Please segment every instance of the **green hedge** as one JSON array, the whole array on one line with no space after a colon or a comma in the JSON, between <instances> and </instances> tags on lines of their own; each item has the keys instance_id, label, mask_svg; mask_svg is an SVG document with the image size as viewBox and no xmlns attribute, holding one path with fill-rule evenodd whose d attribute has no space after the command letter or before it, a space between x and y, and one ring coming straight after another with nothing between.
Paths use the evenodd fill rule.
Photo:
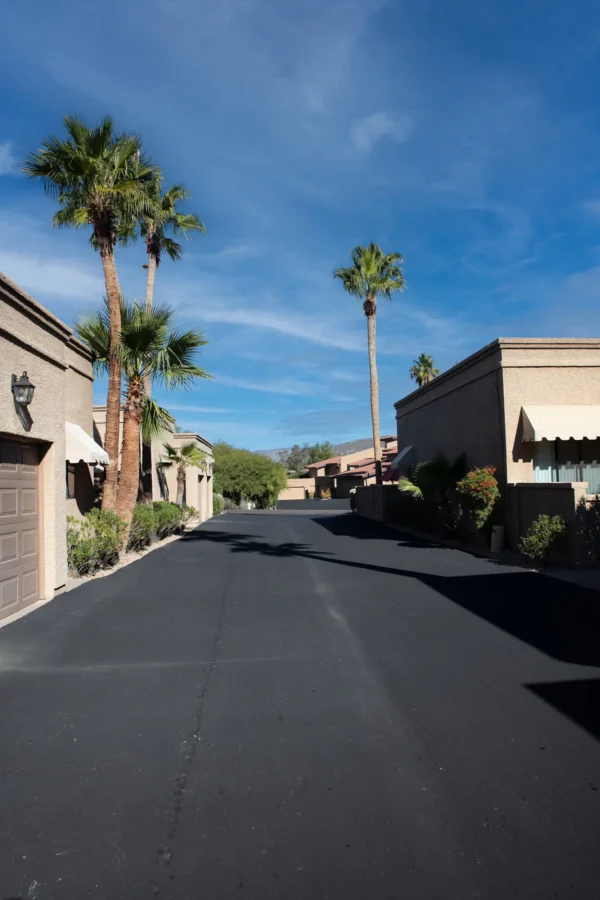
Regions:
<instances>
[{"instance_id":1,"label":"green hedge","mask_svg":"<svg viewBox=\"0 0 600 900\"><path fill-rule=\"evenodd\" d=\"M223 496L217 493L213 494L213 515L217 516L221 514L223 510L224 504Z\"/></svg>"},{"instance_id":2,"label":"green hedge","mask_svg":"<svg viewBox=\"0 0 600 900\"><path fill-rule=\"evenodd\" d=\"M122 545L125 525L115 513L94 509L86 514L83 519L68 516L67 535L67 547L68 567L71 574L77 576L92 574L102 568L109 568L117 562ZM162 539L183 530L188 523L197 516L197 509L186 505L180 508L175 504L167 501L158 501L151 505L139 503L135 507L126 549L130 551L140 551L149 545L155 536Z\"/></svg>"},{"instance_id":3,"label":"green hedge","mask_svg":"<svg viewBox=\"0 0 600 900\"><path fill-rule=\"evenodd\" d=\"M155 530L157 536L160 540L177 532L181 526L182 522L182 511L177 505L167 501L154 501L153 507L155 518Z\"/></svg>"},{"instance_id":4,"label":"green hedge","mask_svg":"<svg viewBox=\"0 0 600 900\"><path fill-rule=\"evenodd\" d=\"M125 526L122 520L113 512L93 509L82 519L69 516L67 520L67 551L68 567L71 574L77 576L94 573L100 569L107 568L115 564L119 557Z\"/></svg>"},{"instance_id":5,"label":"green hedge","mask_svg":"<svg viewBox=\"0 0 600 900\"><path fill-rule=\"evenodd\" d=\"M135 507L131 525L127 547L128 550L140 551L149 545L156 530L156 517L153 508L149 504L139 503Z\"/></svg>"}]
</instances>

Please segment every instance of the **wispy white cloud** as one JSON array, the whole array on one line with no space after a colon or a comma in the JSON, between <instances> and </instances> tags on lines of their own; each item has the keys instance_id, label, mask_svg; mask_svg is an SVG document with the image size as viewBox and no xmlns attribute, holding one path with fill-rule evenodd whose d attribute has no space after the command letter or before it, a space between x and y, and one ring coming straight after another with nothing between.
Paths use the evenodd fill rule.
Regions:
<instances>
[{"instance_id":1,"label":"wispy white cloud","mask_svg":"<svg viewBox=\"0 0 600 900\"><path fill-rule=\"evenodd\" d=\"M22 253L4 250L0 246L0 269L13 281L33 294L50 294L78 301L83 304L91 300L100 301L104 291L104 283L102 278L90 272L91 266L82 265L78 260L64 256L55 260L50 258L32 253Z\"/></svg>"},{"instance_id":2,"label":"wispy white cloud","mask_svg":"<svg viewBox=\"0 0 600 900\"><path fill-rule=\"evenodd\" d=\"M221 304L205 307L198 313L198 317L206 321L239 325L254 329L272 331L298 338L318 345L351 351L364 351L364 341L360 335L355 335L332 322L330 325L317 316L313 317L285 312L283 309L262 309L254 307L238 308Z\"/></svg>"},{"instance_id":3,"label":"wispy white cloud","mask_svg":"<svg viewBox=\"0 0 600 900\"><path fill-rule=\"evenodd\" d=\"M234 412L234 410L230 408L225 408L201 406L186 404L174 404L165 400L165 402L169 410L179 411L188 413L221 414Z\"/></svg>"},{"instance_id":4,"label":"wispy white cloud","mask_svg":"<svg viewBox=\"0 0 600 900\"><path fill-rule=\"evenodd\" d=\"M413 123L411 118L400 114L381 111L372 113L357 120L351 128L351 140L356 150L363 155L371 152L377 143L386 138L390 139L396 142L403 142L408 140L413 129Z\"/></svg>"},{"instance_id":5,"label":"wispy white cloud","mask_svg":"<svg viewBox=\"0 0 600 900\"><path fill-rule=\"evenodd\" d=\"M0 176L14 174L18 172L18 160L14 150L14 146L11 141L0 142Z\"/></svg>"},{"instance_id":6,"label":"wispy white cloud","mask_svg":"<svg viewBox=\"0 0 600 900\"><path fill-rule=\"evenodd\" d=\"M589 212L595 215L600 216L600 199L590 199L584 203L584 208Z\"/></svg>"},{"instance_id":7,"label":"wispy white cloud","mask_svg":"<svg viewBox=\"0 0 600 900\"><path fill-rule=\"evenodd\" d=\"M246 390L294 396L309 396L315 393L317 387L313 384L307 383L291 378L284 378L276 380L267 380L259 382L222 375L215 375L215 383Z\"/></svg>"}]
</instances>

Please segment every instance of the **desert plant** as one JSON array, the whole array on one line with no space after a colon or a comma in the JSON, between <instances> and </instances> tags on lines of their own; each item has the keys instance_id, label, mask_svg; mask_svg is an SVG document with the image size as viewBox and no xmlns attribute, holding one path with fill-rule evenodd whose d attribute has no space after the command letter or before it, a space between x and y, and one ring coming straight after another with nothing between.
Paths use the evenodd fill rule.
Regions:
<instances>
[{"instance_id":1,"label":"desert plant","mask_svg":"<svg viewBox=\"0 0 600 900\"><path fill-rule=\"evenodd\" d=\"M525 536L521 537L518 546L520 552L534 559L547 560L552 553L557 550L566 531L566 523L562 516L558 515L552 516L541 514L531 523Z\"/></svg>"},{"instance_id":2,"label":"desert plant","mask_svg":"<svg viewBox=\"0 0 600 900\"><path fill-rule=\"evenodd\" d=\"M177 448L168 444L164 444L165 455L158 464L158 468L164 470L171 468L176 468L177 489L176 504L183 508L186 478L186 468L193 467L201 469L205 467L206 456L197 446L195 442L189 442Z\"/></svg>"},{"instance_id":3,"label":"desert plant","mask_svg":"<svg viewBox=\"0 0 600 900\"><path fill-rule=\"evenodd\" d=\"M159 539L163 539L177 532L181 524L181 508L175 504L168 501L156 501L153 503L156 525L156 533Z\"/></svg>"},{"instance_id":4,"label":"desert plant","mask_svg":"<svg viewBox=\"0 0 600 900\"><path fill-rule=\"evenodd\" d=\"M128 550L140 551L151 543L152 537L155 532L156 526L156 518L153 508L147 504L141 503L137 503L134 509L127 545Z\"/></svg>"},{"instance_id":5,"label":"desert plant","mask_svg":"<svg viewBox=\"0 0 600 900\"><path fill-rule=\"evenodd\" d=\"M216 516L220 515L223 511L224 505L224 499L221 494L215 493L213 495L213 515Z\"/></svg>"},{"instance_id":6,"label":"desert plant","mask_svg":"<svg viewBox=\"0 0 600 900\"><path fill-rule=\"evenodd\" d=\"M381 460L382 456L379 421L379 399L376 354L376 323L377 299L379 295L391 300L392 292L405 290L405 281L401 266L403 259L400 253L385 254L377 244L371 243L368 247L356 246L351 253L352 266L348 268L337 268L333 277L341 280L344 288L350 295L356 296L363 300L363 310L367 318L368 340L368 351L370 374L370 392L374 453L377 483L382 483Z\"/></svg>"},{"instance_id":7,"label":"desert plant","mask_svg":"<svg viewBox=\"0 0 600 900\"><path fill-rule=\"evenodd\" d=\"M398 488L401 492L410 494L416 499L431 502L436 502L445 507L448 501L448 493L465 474L466 470L466 457L462 453L452 464L444 454L438 453L433 459L415 464L409 471L408 475L401 478L398 483Z\"/></svg>"},{"instance_id":8,"label":"desert plant","mask_svg":"<svg viewBox=\"0 0 600 900\"><path fill-rule=\"evenodd\" d=\"M193 520L198 518L198 513L197 509L192 506L182 504L181 508L180 525L180 530L185 530L186 526Z\"/></svg>"},{"instance_id":9,"label":"desert plant","mask_svg":"<svg viewBox=\"0 0 600 900\"><path fill-rule=\"evenodd\" d=\"M223 502L223 510L234 510L239 508L239 504L238 504L233 500L229 497L224 497Z\"/></svg>"},{"instance_id":10,"label":"desert plant","mask_svg":"<svg viewBox=\"0 0 600 900\"><path fill-rule=\"evenodd\" d=\"M67 517L67 558L69 571L76 576L91 574L100 569L110 567L117 561L122 544L125 525L115 513L107 510L93 509L81 519L71 516Z\"/></svg>"},{"instance_id":11,"label":"desert plant","mask_svg":"<svg viewBox=\"0 0 600 900\"><path fill-rule=\"evenodd\" d=\"M473 524L476 530L480 530L486 523L500 494L497 480L494 476L496 471L494 467L475 468L456 484L456 490L460 496L459 501Z\"/></svg>"},{"instance_id":12,"label":"desert plant","mask_svg":"<svg viewBox=\"0 0 600 900\"><path fill-rule=\"evenodd\" d=\"M123 420L123 432L121 468L117 499L117 512L129 528L139 488L140 452L140 435L145 430L147 440L158 437L172 422L172 418L145 394L144 383L148 377L170 389L190 386L196 378L210 377L195 364L195 356L198 349L207 343L199 331L172 332L173 312L168 306L147 309L139 303L129 304L121 302L121 320L122 326L119 354L126 381L126 391ZM110 353L109 314L107 308L99 312L80 315L76 323L77 334L91 349L96 370L102 371L108 366ZM149 424L154 421L153 434L148 434ZM149 414L153 410L156 414L154 420Z\"/></svg>"},{"instance_id":13,"label":"desert plant","mask_svg":"<svg viewBox=\"0 0 600 900\"><path fill-rule=\"evenodd\" d=\"M121 330L120 311L120 289L114 257L114 248L121 230L138 217L150 211L150 191L159 171L145 158L139 139L135 135L115 134L111 118L105 117L97 127L89 128L80 118L67 116L64 120L67 137L63 139L52 136L43 141L41 150L29 155L22 169L31 179L41 179L47 193L56 198L60 207L54 216L53 225L60 227L91 227L90 245L99 252L103 268L108 309L109 349L107 356L108 384L105 445L110 458L103 490L103 509L112 510L116 507L119 446L121 387L121 362L119 347Z\"/></svg>"},{"instance_id":14,"label":"desert plant","mask_svg":"<svg viewBox=\"0 0 600 900\"><path fill-rule=\"evenodd\" d=\"M440 374L440 370L435 366L435 362L432 356L421 352L419 357L413 361L413 364L409 371L410 378L416 381L419 387L433 380L436 376Z\"/></svg>"}]
</instances>

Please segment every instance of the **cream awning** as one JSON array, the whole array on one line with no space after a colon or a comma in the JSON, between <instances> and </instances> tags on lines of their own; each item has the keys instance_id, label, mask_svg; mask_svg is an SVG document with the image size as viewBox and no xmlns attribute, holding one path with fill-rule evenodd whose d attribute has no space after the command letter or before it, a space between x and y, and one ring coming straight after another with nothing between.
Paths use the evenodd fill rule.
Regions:
<instances>
[{"instance_id":1,"label":"cream awning","mask_svg":"<svg viewBox=\"0 0 600 900\"><path fill-rule=\"evenodd\" d=\"M100 463L107 464L109 461L109 457L106 451L97 443L77 424L65 422L66 434L66 462L75 463L82 461L88 463Z\"/></svg>"},{"instance_id":2,"label":"cream awning","mask_svg":"<svg viewBox=\"0 0 600 900\"><path fill-rule=\"evenodd\" d=\"M600 406L556 405L558 406L528 406L522 408L523 440L528 441L554 440L558 439L565 440L572 439L576 440L600 438Z\"/></svg>"}]
</instances>

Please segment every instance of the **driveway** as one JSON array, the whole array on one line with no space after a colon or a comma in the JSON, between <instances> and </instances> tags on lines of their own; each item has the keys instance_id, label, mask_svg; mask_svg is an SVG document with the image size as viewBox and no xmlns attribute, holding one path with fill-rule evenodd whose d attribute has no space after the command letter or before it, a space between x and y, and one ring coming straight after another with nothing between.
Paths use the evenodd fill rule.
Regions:
<instances>
[{"instance_id":1,"label":"driveway","mask_svg":"<svg viewBox=\"0 0 600 900\"><path fill-rule=\"evenodd\" d=\"M592 900L600 895L600 645L598 627L586 611L584 589L401 536L343 513L289 510L225 515L110 576L87 584L0 631L0 798L0 899L59 900L222 900L267 898L349 900L481 898L485 900Z\"/></svg>"}]
</instances>

